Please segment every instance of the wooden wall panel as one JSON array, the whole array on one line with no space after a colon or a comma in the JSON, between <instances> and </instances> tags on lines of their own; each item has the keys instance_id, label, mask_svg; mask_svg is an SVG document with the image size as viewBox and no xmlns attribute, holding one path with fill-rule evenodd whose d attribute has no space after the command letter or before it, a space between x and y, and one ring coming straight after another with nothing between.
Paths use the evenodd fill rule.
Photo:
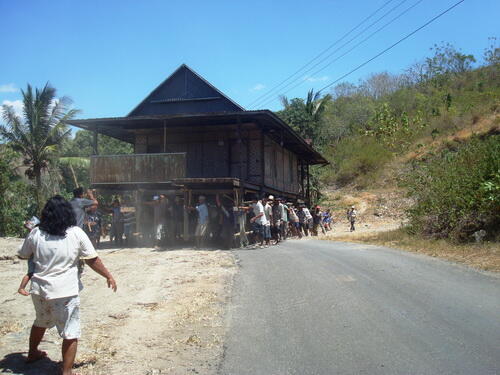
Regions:
<instances>
[{"instance_id":1,"label":"wooden wall panel","mask_svg":"<svg viewBox=\"0 0 500 375\"><path fill-rule=\"evenodd\" d=\"M241 137L243 142L238 144L238 132L236 127L222 131L195 129L177 129L171 132L167 129L167 141L164 147L163 134L151 130L136 134L135 153L144 153L153 151L163 152L165 147L166 152L186 152L186 177L237 177L258 185L263 181L267 187L298 194L300 182L298 160L294 153L282 147L269 137L264 136L264 160L262 164L261 132L253 123L242 126ZM262 167L264 167L264 180L262 177Z\"/></svg>"},{"instance_id":2,"label":"wooden wall panel","mask_svg":"<svg viewBox=\"0 0 500 375\"><path fill-rule=\"evenodd\" d=\"M265 141L265 184L267 187L292 193L299 193L299 187L297 173L297 158L293 153L283 148L278 144L266 136Z\"/></svg>"},{"instance_id":3,"label":"wooden wall panel","mask_svg":"<svg viewBox=\"0 0 500 375\"><path fill-rule=\"evenodd\" d=\"M248 161L248 178L247 176L248 181L256 184L260 184L262 180L261 173L261 139L248 139L249 146L248 155L249 160Z\"/></svg>"},{"instance_id":4,"label":"wooden wall panel","mask_svg":"<svg viewBox=\"0 0 500 375\"><path fill-rule=\"evenodd\" d=\"M187 144L183 144L187 146L187 177L193 178L194 177L200 177L203 172L203 165L201 161L202 159L202 143L189 143Z\"/></svg>"},{"instance_id":5,"label":"wooden wall panel","mask_svg":"<svg viewBox=\"0 0 500 375\"><path fill-rule=\"evenodd\" d=\"M124 155L102 156L95 156L91 157L91 184L97 184L102 183L165 182L171 181L172 179L185 177L186 171L186 158L184 153L170 154L163 153L159 154Z\"/></svg>"},{"instance_id":6,"label":"wooden wall panel","mask_svg":"<svg viewBox=\"0 0 500 375\"><path fill-rule=\"evenodd\" d=\"M234 140L231 144L231 177L236 177L240 178L241 173L243 173L242 178L245 179L247 178L247 148L245 142L239 143Z\"/></svg>"}]
</instances>

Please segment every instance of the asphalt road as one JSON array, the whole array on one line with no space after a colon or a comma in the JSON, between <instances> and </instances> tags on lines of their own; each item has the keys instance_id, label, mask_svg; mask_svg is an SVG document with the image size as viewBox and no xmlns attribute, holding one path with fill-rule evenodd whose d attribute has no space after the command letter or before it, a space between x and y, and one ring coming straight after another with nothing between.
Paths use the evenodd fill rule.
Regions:
<instances>
[{"instance_id":1,"label":"asphalt road","mask_svg":"<svg viewBox=\"0 0 500 375\"><path fill-rule=\"evenodd\" d=\"M266 249L237 251L241 269L235 281L232 303L229 309L229 331L220 373L233 375L336 374L379 374L418 375L422 374L485 375L500 374L500 277L433 258L380 247L334 242L306 240L291 240L282 245Z\"/></svg>"}]
</instances>

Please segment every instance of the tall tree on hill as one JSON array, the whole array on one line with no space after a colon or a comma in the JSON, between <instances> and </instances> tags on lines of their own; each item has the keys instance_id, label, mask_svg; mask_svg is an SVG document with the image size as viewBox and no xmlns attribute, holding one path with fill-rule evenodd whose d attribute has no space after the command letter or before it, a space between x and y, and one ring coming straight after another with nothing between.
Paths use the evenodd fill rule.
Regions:
<instances>
[{"instance_id":1,"label":"tall tree on hill","mask_svg":"<svg viewBox=\"0 0 500 375\"><path fill-rule=\"evenodd\" d=\"M48 166L50 160L57 152L62 141L69 135L70 131L67 126L67 122L77 114L78 110L69 108L71 101L66 96L56 100L56 90L47 83L41 90L37 88L33 90L32 86L28 84L26 90L22 90L23 112L22 118L15 112L13 106L3 105L3 117L6 124L0 126L0 136L9 144L12 149L21 153L24 159L24 163L28 168L25 173L29 178L35 181L36 191L36 202L39 210L43 201L42 180L42 173Z\"/></svg>"},{"instance_id":2,"label":"tall tree on hill","mask_svg":"<svg viewBox=\"0 0 500 375\"><path fill-rule=\"evenodd\" d=\"M277 113L289 124L305 139L310 139L319 147L322 143L323 117L327 104L331 100L331 96L328 94L322 97L319 91L315 93L312 88L308 93L306 99L295 98L290 100L285 96L281 96L280 99L284 109Z\"/></svg>"}]
</instances>

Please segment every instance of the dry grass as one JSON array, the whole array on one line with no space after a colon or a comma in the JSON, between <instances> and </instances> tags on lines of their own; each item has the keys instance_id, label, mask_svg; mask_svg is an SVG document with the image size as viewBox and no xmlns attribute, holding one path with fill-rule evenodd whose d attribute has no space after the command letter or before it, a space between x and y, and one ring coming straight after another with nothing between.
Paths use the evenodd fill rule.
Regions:
<instances>
[{"instance_id":1,"label":"dry grass","mask_svg":"<svg viewBox=\"0 0 500 375\"><path fill-rule=\"evenodd\" d=\"M439 136L434 139L431 136L419 139L419 143L426 146L420 148L415 151L412 151L401 157L398 163L405 163L411 160L418 159L428 154L429 152L441 149L446 143L453 142L462 142L468 140L474 135L482 135L491 132L498 131L499 127L500 116L496 113L482 118L476 122L472 123L468 126L453 132L450 134L446 134Z\"/></svg>"},{"instance_id":2,"label":"dry grass","mask_svg":"<svg viewBox=\"0 0 500 375\"><path fill-rule=\"evenodd\" d=\"M9 322L4 322L0 324L0 337L13 332L18 332L22 330L23 326L17 321L7 321Z\"/></svg>"},{"instance_id":3,"label":"dry grass","mask_svg":"<svg viewBox=\"0 0 500 375\"><path fill-rule=\"evenodd\" d=\"M474 243L468 244L455 244L445 240L432 240L419 238L415 236L411 236L401 229L397 229L384 232L351 234L344 236L337 236L333 239L337 241L345 241L361 243L366 243L391 247L424 254L449 260L458 263L462 263L475 268L489 271L500 272L500 243L485 242L478 244Z\"/></svg>"}]
</instances>

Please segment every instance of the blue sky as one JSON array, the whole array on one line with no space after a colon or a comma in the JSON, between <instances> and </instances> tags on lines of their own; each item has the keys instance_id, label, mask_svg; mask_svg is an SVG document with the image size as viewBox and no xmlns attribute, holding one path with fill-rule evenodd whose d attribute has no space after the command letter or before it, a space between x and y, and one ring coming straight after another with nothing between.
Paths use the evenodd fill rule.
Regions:
<instances>
[{"instance_id":1,"label":"blue sky","mask_svg":"<svg viewBox=\"0 0 500 375\"><path fill-rule=\"evenodd\" d=\"M124 116L155 87L183 62L187 64L226 94L244 107L294 72L388 0L236 1L181 1L91 0L81 1L53 0L49 1L33 0L16 1L0 0L0 32L3 36L0 63L0 103L15 103L20 97L19 89L29 83L41 87L47 80L58 90L58 94L72 97L75 107L82 110L80 118ZM346 79L354 83L372 73L386 71L397 73L409 65L429 55L429 47L444 40L479 58L488 43L488 37L499 36L500 1L495 0L467 0L425 29ZM336 79L453 4L457 0L424 0L405 15L372 38L321 72L299 76L303 84L286 94L290 97L303 97L310 88L319 88ZM334 55L332 59L349 49L355 43L417 1L407 0L386 18ZM392 0L371 22L403 0ZM264 107L274 110L279 109L279 102L275 100Z\"/></svg>"}]
</instances>

